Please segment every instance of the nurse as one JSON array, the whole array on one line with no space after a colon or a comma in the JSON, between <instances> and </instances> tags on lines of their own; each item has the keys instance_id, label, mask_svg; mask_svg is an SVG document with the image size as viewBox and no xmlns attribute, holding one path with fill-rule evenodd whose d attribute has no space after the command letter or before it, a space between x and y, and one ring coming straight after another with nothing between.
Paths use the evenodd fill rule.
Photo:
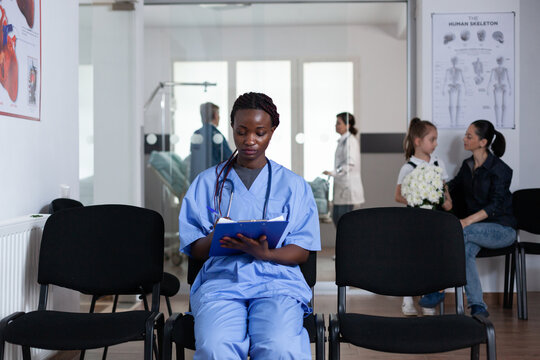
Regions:
<instances>
[{"instance_id":1,"label":"nurse","mask_svg":"<svg viewBox=\"0 0 540 360\"><path fill-rule=\"evenodd\" d=\"M195 179L184 198L179 219L181 251L196 259L207 259L191 287L190 302L195 321L196 352L193 359L246 359L249 354L252 359L312 359L307 331L303 327L303 316L311 311L308 304L312 296L298 265L306 261L310 250L320 251L320 235L317 209L310 186L298 175L265 157L265 151L279 122L279 114L271 98L261 93L245 93L235 101L231 114L231 122L236 150L227 161L204 171ZM269 249L265 237L251 239L240 234L235 238L219 238L222 247L244 251L239 255L208 257L213 235L213 228L218 218L217 213L235 220L268 219L282 216L289 222L283 235L275 249Z\"/></svg>"}]
</instances>

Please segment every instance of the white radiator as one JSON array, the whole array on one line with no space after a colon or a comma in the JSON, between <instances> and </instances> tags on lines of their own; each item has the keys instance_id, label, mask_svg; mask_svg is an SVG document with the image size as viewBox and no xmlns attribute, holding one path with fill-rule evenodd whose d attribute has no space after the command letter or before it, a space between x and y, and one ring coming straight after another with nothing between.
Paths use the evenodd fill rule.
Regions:
<instances>
[{"instance_id":1,"label":"white radiator","mask_svg":"<svg viewBox=\"0 0 540 360\"><path fill-rule=\"evenodd\" d=\"M39 286L37 282L37 276L39 249L43 227L49 215L41 215L37 217L31 215L0 222L0 319L17 311L29 311L36 310L39 302ZM4 359L14 360L22 359L21 347L7 344L4 355ZM43 359L54 352L38 349L31 349L32 359ZM53 296L49 296L48 309L53 305Z\"/></svg>"}]
</instances>

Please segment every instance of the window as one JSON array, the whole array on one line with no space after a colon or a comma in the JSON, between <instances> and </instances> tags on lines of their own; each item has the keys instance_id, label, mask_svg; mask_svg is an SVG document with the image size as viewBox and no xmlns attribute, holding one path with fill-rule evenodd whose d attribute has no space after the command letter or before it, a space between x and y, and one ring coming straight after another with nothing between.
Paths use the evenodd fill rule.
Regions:
<instances>
[{"instance_id":1,"label":"window","mask_svg":"<svg viewBox=\"0 0 540 360\"><path fill-rule=\"evenodd\" d=\"M271 143L266 152L267 157L290 169L291 167L291 65L290 61L239 61L237 64L237 72L236 82L237 96L247 92L261 92L266 94L272 98L277 107L280 117L280 124L273 135Z\"/></svg>"},{"instance_id":2,"label":"window","mask_svg":"<svg viewBox=\"0 0 540 360\"><path fill-rule=\"evenodd\" d=\"M308 182L321 175L322 171L334 169L334 155L339 135L335 131L336 114L347 111L353 113L353 62L311 62L303 64L303 84L304 142L304 177Z\"/></svg>"},{"instance_id":3,"label":"window","mask_svg":"<svg viewBox=\"0 0 540 360\"><path fill-rule=\"evenodd\" d=\"M174 81L186 83L201 83L205 82L216 83L216 86L209 86L205 88L201 86L183 85L174 87L174 100L171 105L174 111L174 128L173 133L178 137L178 141L174 147L175 151L180 157L184 158L190 154L190 143L193 132L202 127L200 111L200 105L206 102L211 102L220 107L220 120L218 129L227 137L229 127L228 86L227 62L221 61L199 61L197 62L174 62Z\"/></svg>"},{"instance_id":4,"label":"window","mask_svg":"<svg viewBox=\"0 0 540 360\"><path fill-rule=\"evenodd\" d=\"M80 194L80 199L83 204L88 205L93 204L93 187L94 165L94 130L93 107L94 103L93 96L93 65L79 65L79 172Z\"/></svg>"}]
</instances>

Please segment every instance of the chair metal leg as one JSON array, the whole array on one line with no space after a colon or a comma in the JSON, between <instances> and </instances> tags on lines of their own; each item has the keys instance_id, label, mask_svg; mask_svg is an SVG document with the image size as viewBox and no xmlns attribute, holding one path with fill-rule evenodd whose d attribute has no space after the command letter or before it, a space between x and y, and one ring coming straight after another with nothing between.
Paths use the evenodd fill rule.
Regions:
<instances>
[{"instance_id":1,"label":"chair metal leg","mask_svg":"<svg viewBox=\"0 0 540 360\"><path fill-rule=\"evenodd\" d=\"M172 360L172 336L173 330L178 319L184 315L181 313L177 313L170 316L167 320L164 325L163 346L162 360ZM176 356L177 360L184 360L184 349L178 344L176 344Z\"/></svg>"},{"instance_id":2,"label":"chair metal leg","mask_svg":"<svg viewBox=\"0 0 540 360\"><path fill-rule=\"evenodd\" d=\"M172 333L174 325L174 322L171 316L169 319L165 324L164 326L163 345L162 360L172 360Z\"/></svg>"},{"instance_id":3,"label":"chair metal leg","mask_svg":"<svg viewBox=\"0 0 540 360\"><path fill-rule=\"evenodd\" d=\"M91 301L90 310L89 308L89 313L93 313L95 311L95 307L96 303L99 298L99 296L95 295L93 295ZM81 350L79 359L82 360L84 360L85 356L85 350Z\"/></svg>"},{"instance_id":4,"label":"chair metal leg","mask_svg":"<svg viewBox=\"0 0 540 360\"><path fill-rule=\"evenodd\" d=\"M156 351L155 356L156 356L156 360L161 360L160 355L163 354L164 338L164 317L162 317L158 320L157 327L157 340L157 347L155 341L154 343L154 347L156 347Z\"/></svg>"},{"instance_id":5,"label":"chair metal leg","mask_svg":"<svg viewBox=\"0 0 540 360\"><path fill-rule=\"evenodd\" d=\"M176 346L176 360L185 360L184 348L179 346Z\"/></svg>"},{"instance_id":6,"label":"chair metal leg","mask_svg":"<svg viewBox=\"0 0 540 360\"><path fill-rule=\"evenodd\" d=\"M523 319L523 303L522 278L523 272L520 263L521 263L519 253L519 248L517 245L514 250L515 268L516 289L517 297L517 311L518 319Z\"/></svg>"},{"instance_id":7,"label":"chair metal leg","mask_svg":"<svg viewBox=\"0 0 540 360\"><path fill-rule=\"evenodd\" d=\"M527 288L526 265L526 253L524 248L521 248L520 251L521 255L520 257L521 279L521 300L522 304L521 319L526 320L528 319Z\"/></svg>"},{"instance_id":8,"label":"chair metal leg","mask_svg":"<svg viewBox=\"0 0 540 360\"><path fill-rule=\"evenodd\" d=\"M146 295L142 294L140 297L143 301L144 309L147 311L149 311L149 306L148 301Z\"/></svg>"},{"instance_id":9,"label":"chair metal leg","mask_svg":"<svg viewBox=\"0 0 540 360\"><path fill-rule=\"evenodd\" d=\"M519 267L519 251L517 246L516 246L513 253L511 258L512 260L512 266L510 270L510 289L509 287L510 295L510 309L514 304L514 280L516 285L516 290L518 301L518 309L519 307L519 287L520 289L519 279L522 278L518 275L520 274Z\"/></svg>"},{"instance_id":10,"label":"chair metal leg","mask_svg":"<svg viewBox=\"0 0 540 360\"><path fill-rule=\"evenodd\" d=\"M319 314L315 314L316 332L316 352L315 356L316 360L324 360L325 356L325 341L326 343L325 335L325 331L324 320L323 315Z\"/></svg>"},{"instance_id":11,"label":"chair metal leg","mask_svg":"<svg viewBox=\"0 0 540 360\"><path fill-rule=\"evenodd\" d=\"M339 322L336 314L330 314L329 325L329 360L339 360L340 356L339 330Z\"/></svg>"},{"instance_id":12,"label":"chair metal leg","mask_svg":"<svg viewBox=\"0 0 540 360\"><path fill-rule=\"evenodd\" d=\"M520 276L519 278L518 259L518 250L517 246L516 246L512 255L511 256L510 280L509 289L508 288L509 295L509 308L513 307L514 282L516 285L517 293L521 284L518 283ZM517 296L518 298L518 311L519 309L519 298L520 296L518 292Z\"/></svg>"},{"instance_id":13,"label":"chair metal leg","mask_svg":"<svg viewBox=\"0 0 540 360\"><path fill-rule=\"evenodd\" d=\"M115 295L113 302L112 314L113 313L117 312L116 311L119 298L119 295Z\"/></svg>"},{"instance_id":14,"label":"chair metal leg","mask_svg":"<svg viewBox=\"0 0 540 360\"><path fill-rule=\"evenodd\" d=\"M115 313L116 311L119 298L119 295L115 295L114 298L113 302L112 313ZM103 351L102 358L102 360L106 360L108 352L108 347L105 347Z\"/></svg>"},{"instance_id":15,"label":"chair metal leg","mask_svg":"<svg viewBox=\"0 0 540 360\"><path fill-rule=\"evenodd\" d=\"M155 354L156 360L160 360L160 352L161 348L157 346L158 341L162 341L162 337L158 339L156 338L155 333L158 332L163 331L163 325L164 319L162 313L158 313L156 318L151 319L147 319L146 324L144 344L144 360L152 360L152 354Z\"/></svg>"},{"instance_id":16,"label":"chair metal leg","mask_svg":"<svg viewBox=\"0 0 540 360\"><path fill-rule=\"evenodd\" d=\"M490 320L481 316L474 315L473 318L483 324L485 328L486 334L486 351L488 360L496 360L496 351L495 330L493 325Z\"/></svg>"},{"instance_id":17,"label":"chair metal leg","mask_svg":"<svg viewBox=\"0 0 540 360\"><path fill-rule=\"evenodd\" d=\"M168 311L170 317L172 314L172 308L169 297L166 296L165 298Z\"/></svg>"},{"instance_id":18,"label":"chair metal leg","mask_svg":"<svg viewBox=\"0 0 540 360\"><path fill-rule=\"evenodd\" d=\"M510 274L515 267L515 262L512 255L512 270L510 264L510 254L505 254L505 274L504 278L503 299L503 308L512 308L513 298L513 281L509 279L513 276Z\"/></svg>"},{"instance_id":19,"label":"chair metal leg","mask_svg":"<svg viewBox=\"0 0 540 360\"><path fill-rule=\"evenodd\" d=\"M479 360L479 354L480 346L478 343L477 345L473 345L471 348L471 360Z\"/></svg>"},{"instance_id":20,"label":"chair metal leg","mask_svg":"<svg viewBox=\"0 0 540 360\"><path fill-rule=\"evenodd\" d=\"M31 358L30 347L26 346L22 346L23 360L31 360Z\"/></svg>"},{"instance_id":21,"label":"chair metal leg","mask_svg":"<svg viewBox=\"0 0 540 360\"><path fill-rule=\"evenodd\" d=\"M144 360L152 360L153 356L152 357L153 351L153 347L154 341L153 336L154 334L152 330L150 334L147 333L145 337L144 350Z\"/></svg>"},{"instance_id":22,"label":"chair metal leg","mask_svg":"<svg viewBox=\"0 0 540 360\"><path fill-rule=\"evenodd\" d=\"M149 311L149 305L145 294L141 294L139 298L143 300L144 307L146 311ZM158 351L159 353L158 345L156 341L155 339L153 347L156 359L157 360L159 360ZM105 360L104 358L103 360Z\"/></svg>"},{"instance_id":23,"label":"chair metal leg","mask_svg":"<svg viewBox=\"0 0 540 360\"><path fill-rule=\"evenodd\" d=\"M488 338L486 346L487 358L487 360L496 360L496 354L495 333L493 329L493 327L492 329L488 329Z\"/></svg>"}]
</instances>

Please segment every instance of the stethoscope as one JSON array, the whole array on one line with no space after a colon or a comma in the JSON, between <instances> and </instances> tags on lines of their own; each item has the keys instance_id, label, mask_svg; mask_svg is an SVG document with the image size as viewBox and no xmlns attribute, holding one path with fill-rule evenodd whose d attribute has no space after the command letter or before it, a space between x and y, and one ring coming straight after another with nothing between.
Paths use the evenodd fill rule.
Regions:
<instances>
[{"instance_id":1,"label":"stethoscope","mask_svg":"<svg viewBox=\"0 0 540 360\"><path fill-rule=\"evenodd\" d=\"M272 174L271 163L267 158L268 172L267 185L262 219L266 219L267 211L271 188ZM229 217L232 202L234 194L234 184L232 180L227 178L227 179L222 180L218 183L223 183L224 186L229 183L231 191L227 209L226 217ZM218 210L220 213L221 211L219 208Z\"/></svg>"}]
</instances>

